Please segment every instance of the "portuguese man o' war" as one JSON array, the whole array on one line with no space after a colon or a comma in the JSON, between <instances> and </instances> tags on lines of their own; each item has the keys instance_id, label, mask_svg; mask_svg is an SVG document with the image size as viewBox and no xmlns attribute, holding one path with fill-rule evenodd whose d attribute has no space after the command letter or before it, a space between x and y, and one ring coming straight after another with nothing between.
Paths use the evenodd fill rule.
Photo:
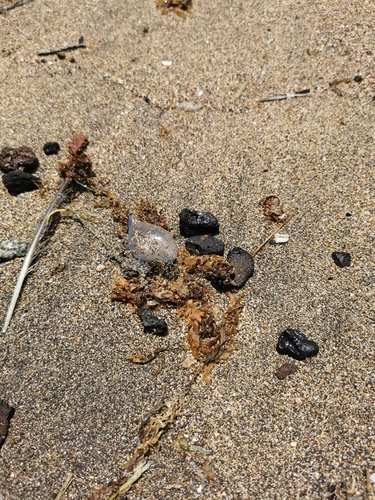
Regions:
<instances>
[{"instance_id":1,"label":"portuguese man o' war","mask_svg":"<svg viewBox=\"0 0 375 500\"><path fill-rule=\"evenodd\" d=\"M139 221L134 215L130 215L128 219L128 243L130 249L140 261L146 262L157 261L162 261L171 265L177 258L177 246L172 236L169 232L158 226Z\"/></svg>"}]
</instances>

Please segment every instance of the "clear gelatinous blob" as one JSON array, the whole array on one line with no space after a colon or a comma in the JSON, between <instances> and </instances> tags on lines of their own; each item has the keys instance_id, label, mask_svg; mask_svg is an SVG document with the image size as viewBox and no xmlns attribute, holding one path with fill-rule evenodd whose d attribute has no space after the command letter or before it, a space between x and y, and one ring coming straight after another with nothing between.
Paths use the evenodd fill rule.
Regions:
<instances>
[{"instance_id":1,"label":"clear gelatinous blob","mask_svg":"<svg viewBox=\"0 0 375 500\"><path fill-rule=\"evenodd\" d=\"M130 215L128 219L128 241L130 249L140 261L163 261L171 265L177 258L177 246L171 234L162 228L151 224L139 221L137 219L134 215Z\"/></svg>"}]
</instances>

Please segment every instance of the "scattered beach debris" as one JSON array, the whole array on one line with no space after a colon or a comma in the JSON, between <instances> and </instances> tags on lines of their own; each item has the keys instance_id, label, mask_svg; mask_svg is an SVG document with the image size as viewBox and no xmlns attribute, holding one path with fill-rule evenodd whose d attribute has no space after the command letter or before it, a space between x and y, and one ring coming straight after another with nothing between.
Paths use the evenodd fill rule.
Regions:
<instances>
[{"instance_id":1,"label":"scattered beach debris","mask_svg":"<svg viewBox=\"0 0 375 500\"><path fill-rule=\"evenodd\" d=\"M48 142L44 144L43 149L44 152L47 156L52 155L57 155L60 150L60 148L59 143L55 142Z\"/></svg>"},{"instance_id":2,"label":"scattered beach debris","mask_svg":"<svg viewBox=\"0 0 375 500\"><path fill-rule=\"evenodd\" d=\"M4 185L8 192L12 196L17 196L25 192L30 192L39 189L40 183L40 178L29 173L18 170L15 170L2 175L2 180Z\"/></svg>"},{"instance_id":3,"label":"scattered beach debris","mask_svg":"<svg viewBox=\"0 0 375 500\"><path fill-rule=\"evenodd\" d=\"M33 239L28 248L22 268L20 272L14 292L7 313L2 333L6 332L12 317L14 309L18 299L22 286L31 264L37 252L50 224L51 216L56 213L61 205L67 198L71 191L73 180L79 186L86 187L92 183L91 179L94 175L91 162L86 155L79 156L75 155L70 155L67 163L59 162L59 170L61 175L64 179L59 189L51 203L48 207L41 222L36 228Z\"/></svg>"},{"instance_id":4,"label":"scattered beach debris","mask_svg":"<svg viewBox=\"0 0 375 500\"><path fill-rule=\"evenodd\" d=\"M27 254L28 243L23 243L16 239L11 240L6 240L0 243L0 262L3 262L11 260L17 257L23 257Z\"/></svg>"},{"instance_id":5,"label":"scattered beach debris","mask_svg":"<svg viewBox=\"0 0 375 500\"><path fill-rule=\"evenodd\" d=\"M211 235L197 235L189 238L185 240L185 246L188 251L192 254L197 255L209 255L214 254L222 256L224 255L224 245L223 241Z\"/></svg>"},{"instance_id":6,"label":"scattered beach debris","mask_svg":"<svg viewBox=\"0 0 375 500\"><path fill-rule=\"evenodd\" d=\"M159 212L156 206L152 203L147 200L142 199L139 203L135 214L137 219L147 223L152 224L159 226L168 231L170 228L165 217L161 214Z\"/></svg>"},{"instance_id":7,"label":"scattered beach debris","mask_svg":"<svg viewBox=\"0 0 375 500\"><path fill-rule=\"evenodd\" d=\"M20 0L7 7L1 7L0 10L0 14L2 9L5 13L14 9L22 6L33 1L34 0Z\"/></svg>"},{"instance_id":8,"label":"scattered beach debris","mask_svg":"<svg viewBox=\"0 0 375 500\"><path fill-rule=\"evenodd\" d=\"M277 345L277 350L279 354L286 354L297 360L303 360L309 357L315 356L319 353L319 348L318 344L313 341L308 340L308 338L302 333L296 330L288 328L282 332L279 338Z\"/></svg>"},{"instance_id":9,"label":"scattered beach debris","mask_svg":"<svg viewBox=\"0 0 375 500\"><path fill-rule=\"evenodd\" d=\"M168 350L168 348L158 348L152 353L147 355L143 354L139 351L136 354L128 356L127 359L132 362L138 364L147 364L155 359L162 352L164 352Z\"/></svg>"},{"instance_id":10,"label":"scattered beach debris","mask_svg":"<svg viewBox=\"0 0 375 500\"><path fill-rule=\"evenodd\" d=\"M145 333L149 333L153 334L157 336L166 336L168 333L168 328L167 324L164 319L158 317L151 309L147 308L142 308L138 308L137 313L140 319Z\"/></svg>"},{"instance_id":11,"label":"scattered beach debris","mask_svg":"<svg viewBox=\"0 0 375 500\"><path fill-rule=\"evenodd\" d=\"M170 67L172 65L172 61L168 60L162 60L161 63L163 66Z\"/></svg>"},{"instance_id":12,"label":"scattered beach debris","mask_svg":"<svg viewBox=\"0 0 375 500\"><path fill-rule=\"evenodd\" d=\"M162 15L165 15L171 12L175 13L178 17L184 18L186 13L191 13L193 7L192 0L156 0L156 8L160 10Z\"/></svg>"},{"instance_id":13,"label":"scattered beach debris","mask_svg":"<svg viewBox=\"0 0 375 500\"><path fill-rule=\"evenodd\" d=\"M179 215L180 223L180 231L181 235L185 237L189 237L197 235L207 235L205 234L216 235L219 231L219 223L217 218L209 212L204 212L200 211L192 210L186 208L181 211Z\"/></svg>"},{"instance_id":14,"label":"scattered beach debris","mask_svg":"<svg viewBox=\"0 0 375 500\"><path fill-rule=\"evenodd\" d=\"M76 155L81 154L85 150L89 143L87 136L81 133L79 133L74 135L68 145L68 150L71 155Z\"/></svg>"},{"instance_id":15,"label":"scattered beach debris","mask_svg":"<svg viewBox=\"0 0 375 500\"><path fill-rule=\"evenodd\" d=\"M38 169L39 165L39 161L31 147L25 146L20 147L16 148L7 147L3 148L0 154L0 168L4 173L8 173L14 171L19 171L23 172L32 173Z\"/></svg>"},{"instance_id":16,"label":"scattered beach debris","mask_svg":"<svg viewBox=\"0 0 375 500\"><path fill-rule=\"evenodd\" d=\"M277 244L284 244L288 242L289 240L289 234L276 233L274 236L274 242Z\"/></svg>"},{"instance_id":17,"label":"scattered beach debris","mask_svg":"<svg viewBox=\"0 0 375 500\"><path fill-rule=\"evenodd\" d=\"M351 264L351 257L350 253L345 252L341 251L337 251L332 253L332 258L334 262L337 266L342 268L345 267L349 267Z\"/></svg>"},{"instance_id":18,"label":"scattered beach debris","mask_svg":"<svg viewBox=\"0 0 375 500\"><path fill-rule=\"evenodd\" d=\"M271 97L260 99L259 102L267 102L279 100L283 100L300 97L304 97L309 95L310 93L310 89L303 89L305 90L298 91L294 93L289 93Z\"/></svg>"},{"instance_id":19,"label":"scattered beach debris","mask_svg":"<svg viewBox=\"0 0 375 500\"><path fill-rule=\"evenodd\" d=\"M171 234L167 231L159 226L139 221L134 215L130 215L128 219L128 241L130 249L140 261L147 262L160 260L171 264L177 259L177 246Z\"/></svg>"},{"instance_id":20,"label":"scattered beach debris","mask_svg":"<svg viewBox=\"0 0 375 500\"><path fill-rule=\"evenodd\" d=\"M272 195L266 197L259 201L259 205L262 206L264 215L266 216L268 220L276 222L282 222L286 220L288 216L285 212L280 200L278 196Z\"/></svg>"},{"instance_id":21,"label":"scattered beach debris","mask_svg":"<svg viewBox=\"0 0 375 500\"><path fill-rule=\"evenodd\" d=\"M356 75L353 80L355 81L353 82L360 83L363 81L363 77L360 75Z\"/></svg>"},{"instance_id":22,"label":"scattered beach debris","mask_svg":"<svg viewBox=\"0 0 375 500\"><path fill-rule=\"evenodd\" d=\"M42 51L38 52L38 56L46 56L51 55L58 54L62 52L76 50L82 48L86 48L86 45L82 42L84 41L82 36L81 36L78 44L59 48L46 51Z\"/></svg>"},{"instance_id":23,"label":"scattered beach debris","mask_svg":"<svg viewBox=\"0 0 375 500\"><path fill-rule=\"evenodd\" d=\"M10 421L14 414L15 410L4 401L0 399L0 449L3 444L7 436L9 427Z\"/></svg>"},{"instance_id":24,"label":"scattered beach debris","mask_svg":"<svg viewBox=\"0 0 375 500\"><path fill-rule=\"evenodd\" d=\"M224 275L224 279L223 281L219 275L211 277L210 281L215 288L220 291L225 291L242 288L245 285L249 278L253 276L254 272L254 260L251 254L239 247L235 247L228 252L226 260L228 264L232 267L233 272L229 280L227 276Z\"/></svg>"},{"instance_id":25,"label":"scattered beach debris","mask_svg":"<svg viewBox=\"0 0 375 500\"><path fill-rule=\"evenodd\" d=\"M278 368L275 374L275 375L279 380L283 380L289 376L293 374L298 370L298 366L294 363L288 362L286 362Z\"/></svg>"},{"instance_id":26,"label":"scattered beach debris","mask_svg":"<svg viewBox=\"0 0 375 500\"><path fill-rule=\"evenodd\" d=\"M194 104L184 101L186 102L178 103L177 102L177 107L185 111L189 111L193 112L198 111L201 109L202 109L202 104Z\"/></svg>"}]
</instances>

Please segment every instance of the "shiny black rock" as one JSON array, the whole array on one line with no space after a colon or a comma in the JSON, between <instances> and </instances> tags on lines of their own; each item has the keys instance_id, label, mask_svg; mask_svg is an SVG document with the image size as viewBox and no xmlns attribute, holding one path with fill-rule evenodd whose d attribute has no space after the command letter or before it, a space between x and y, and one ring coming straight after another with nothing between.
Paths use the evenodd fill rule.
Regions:
<instances>
[{"instance_id":1,"label":"shiny black rock","mask_svg":"<svg viewBox=\"0 0 375 500\"><path fill-rule=\"evenodd\" d=\"M150 333L159 336L166 336L168 332L168 328L167 324L164 319L160 318L151 310L147 308L139 308L137 312L142 324L145 333Z\"/></svg>"},{"instance_id":2,"label":"shiny black rock","mask_svg":"<svg viewBox=\"0 0 375 500\"><path fill-rule=\"evenodd\" d=\"M204 212L193 210L191 210L184 208L179 215L180 221L180 232L182 236L189 237L196 235L202 235L207 234L214 235L219 232L219 223L216 217L209 212Z\"/></svg>"},{"instance_id":3,"label":"shiny black rock","mask_svg":"<svg viewBox=\"0 0 375 500\"><path fill-rule=\"evenodd\" d=\"M211 235L197 235L189 238L185 240L185 244L186 248L191 254L198 255L211 255L215 254L218 255L223 256L224 252L224 245L223 241Z\"/></svg>"},{"instance_id":4,"label":"shiny black rock","mask_svg":"<svg viewBox=\"0 0 375 500\"><path fill-rule=\"evenodd\" d=\"M38 189L38 184L39 178L29 173L24 172L19 170L14 170L2 176L3 183L11 196L16 196L24 192L32 191Z\"/></svg>"},{"instance_id":5,"label":"shiny black rock","mask_svg":"<svg viewBox=\"0 0 375 500\"><path fill-rule=\"evenodd\" d=\"M59 150L60 152L60 147L58 143L56 142L48 142L44 144L43 149L44 153L47 155L51 155L58 154Z\"/></svg>"},{"instance_id":6,"label":"shiny black rock","mask_svg":"<svg viewBox=\"0 0 375 500\"><path fill-rule=\"evenodd\" d=\"M278 341L277 346L277 352L280 354L285 354L297 360L303 360L309 357L317 355L319 351L319 347L318 344L312 341L308 340L306 336L302 333L296 330L290 329L285 329L281 334Z\"/></svg>"},{"instance_id":7,"label":"shiny black rock","mask_svg":"<svg viewBox=\"0 0 375 500\"><path fill-rule=\"evenodd\" d=\"M351 263L351 256L350 254L346 252L338 251L339 252L334 252L332 253L332 257L335 263L338 267L349 267Z\"/></svg>"}]
</instances>

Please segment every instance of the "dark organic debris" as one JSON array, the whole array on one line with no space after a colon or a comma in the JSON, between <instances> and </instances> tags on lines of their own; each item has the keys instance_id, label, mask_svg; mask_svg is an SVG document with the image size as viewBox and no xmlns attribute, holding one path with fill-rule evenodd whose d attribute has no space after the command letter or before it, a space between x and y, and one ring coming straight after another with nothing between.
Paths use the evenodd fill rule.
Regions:
<instances>
[{"instance_id":1,"label":"dark organic debris","mask_svg":"<svg viewBox=\"0 0 375 500\"><path fill-rule=\"evenodd\" d=\"M271 195L259 201L259 205L263 207L263 212L266 217L271 221L278 222L283 222L287 218L287 214L285 213L280 200L277 196Z\"/></svg>"},{"instance_id":2,"label":"dark organic debris","mask_svg":"<svg viewBox=\"0 0 375 500\"><path fill-rule=\"evenodd\" d=\"M170 11L182 18L185 16L185 13L191 13L193 5L192 4L192 0L156 0L156 8L161 10L162 15L167 15Z\"/></svg>"},{"instance_id":3,"label":"dark organic debris","mask_svg":"<svg viewBox=\"0 0 375 500\"><path fill-rule=\"evenodd\" d=\"M235 247L228 252L227 259L228 264L233 267L234 273L230 280L226 279L225 281L221 280L220 277L215 276L210 280L213 286L220 291L230 290L234 288L242 288L246 283L249 278L253 276L254 272L254 260L251 254L239 247Z\"/></svg>"},{"instance_id":4,"label":"dark organic debris","mask_svg":"<svg viewBox=\"0 0 375 500\"><path fill-rule=\"evenodd\" d=\"M30 147L26 146L22 146L18 148L14 148L6 147L2 149L0 156L0 168L3 172L7 173L13 171L19 171L23 172L32 173L39 167L39 161L34 152Z\"/></svg>"},{"instance_id":5,"label":"dark organic debris","mask_svg":"<svg viewBox=\"0 0 375 500\"><path fill-rule=\"evenodd\" d=\"M286 362L278 368L275 374L275 375L279 380L283 380L288 377L288 376L293 374L298 370L298 366L294 363L288 362Z\"/></svg>"},{"instance_id":6,"label":"dark organic debris","mask_svg":"<svg viewBox=\"0 0 375 500\"><path fill-rule=\"evenodd\" d=\"M181 310L187 323L188 329L188 339L193 356L198 360L208 365L226 359L232 353L236 346L234 341L240 314L243 307L241 297L229 294L230 304L222 317L221 322L217 324L217 311L206 303L200 305L192 300L189 300Z\"/></svg>"},{"instance_id":7,"label":"dark organic debris","mask_svg":"<svg viewBox=\"0 0 375 500\"><path fill-rule=\"evenodd\" d=\"M83 187L92 184L92 179L95 175L92 169L92 165L91 161L87 155L83 154L82 155L70 154L67 162L59 162L58 167L60 174L69 184L74 181ZM97 184L93 184L94 190Z\"/></svg>"},{"instance_id":8,"label":"dark organic debris","mask_svg":"<svg viewBox=\"0 0 375 500\"><path fill-rule=\"evenodd\" d=\"M342 268L345 267L349 267L351 263L351 257L350 253L339 251L337 252L333 252L332 254L332 258L337 266Z\"/></svg>"},{"instance_id":9,"label":"dark organic debris","mask_svg":"<svg viewBox=\"0 0 375 500\"><path fill-rule=\"evenodd\" d=\"M142 323L144 329L144 333L151 333L157 336L166 336L168 332L168 328L167 324L164 319L158 317L153 311L148 308L140 308L136 311Z\"/></svg>"},{"instance_id":10,"label":"dark organic debris","mask_svg":"<svg viewBox=\"0 0 375 500\"><path fill-rule=\"evenodd\" d=\"M303 89L305 90L298 91L294 93L289 93L275 96L261 99L260 98L259 102L267 102L281 100L285 100L293 98L302 97L308 96L310 93L310 89Z\"/></svg>"},{"instance_id":11,"label":"dark organic debris","mask_svg":"<svg viewBox=\"0 0 375 500\"><path fill-rule=\"evenodd\" d=\"M47 155L51 155L58 154L59 150L60 152L60 147L58 143L56 142L48 142L44 144L43 149L44 153Z\"/></svg>"},{"instance_id":12,"label":"dark organic debris","mask_svg":"<svg viewBox=\"0 0 375 500\"><path fill-rule=\"evenodd\" d=\"M277 350L279 354L286 354L297 360L303 360L309 357L317 355L319 351L319 347L318 344L312 341L308 340L306 336L302 333L296 330L290 329L285 329L281 334L279 338L277 346Z\"/></svg>"},{"instance_id":13,"label":"dark organic debris","mask_svg":"<svg viewBox=\"0 0 375 500\"><path fill-rule=\"evenodd\" d=\"M27 252L28 244L20 242L19 240L14 239L12 240L6 240L0 243L0 262L8 261L13 259L17 257L21 257L25 256Z\"/></svg>"},{"instance_id":14,"label":"dark organic debris","mask_svg":"<svg viewBox=\"0 0 375 500\"><path fill-rule=\"evenodd\" d=\"M159 226L168 231L170 230L170 228L165 217L160 214L156 206L147 200L142 199L138 205L137 210L135 214L137 219L147 223Z\"/></svg>"},{"instance_id":15,"label":"dark organic debris","mask_svg":"<svg viewBox=\"0 0 375 500\"><path fill-rule=\"evenodd\" d=\"M139 351L136 354L128 356L127 359L132 362L136 364L141 364L141 365L150 363L152 361L162 352L164 352L168 350L168 348L158 348L150 354L147 355L143 354Z\"/></svg>"},{"instance_id":16,"label":"dark organic debris","mask_svg":"<svg viewBox=\"0 0 375 500\"><path fill-rule=\"evenodd\" d=\"M214 235L219 232L219 223L216 217L209 212L204 212L193 210L191 210L184 208L179 215L180 221L180 232L182 236L189 237L197 235L208 235L206 234Z\"/></svg>"},{"instance_id":17,"label":"dark organic debris","mask_svg":"<svg viewBox=\"0 0 375 500\"><path fill-rule=\"evenodd\" d=\"M212 282L222 283L222 285L230 285L235 275L235 270L233 265L228 262L223 257L216 255L196 256L192 256L185 251L179 251L179 263L187 274L193 274L196 276L201 276Z\"/></svg>"},{"instance_id":18,"label":"dark organic debris","mask_svg":"<svg viewBox=\"0 0 375 500\"><path fill-rule=\"evenodd\" d=\"M17 170L14 170L3 175L2 177L3 183L11 196L17 196L22 193L32 191L38 189L39 185L40 179L32 174Z\"/></svg>"},{"instance_id":19,"label":"dark organic debris","mask_svg":"<svg viewBox=\"0 0 375 500\"><path fill-rule=\"evenodd\" d=\"M218 255L223 256L224 252L224 245L223 241L211 235L197 235L186 239L185 244L186 248L191 254L198 255L210 255L214 254Z\"/></svg>"},{"instance_id":20,"label":"dark organic debris","mask_svg":"<svg viewBox=\"0 0 375 500\"><path fill-rule=\"evenodd\" d=\"M38 56L45 56L57 54L68 51L76 50L82 48L86 48L86 46L83 42L83 37L82 39L81 37L78 44L65 47L61 47L59 48L46 51L42 51L38 52ZM82 42L81 43L81 38L82 40Z\"/></svg>"},{"instance_id":21,"label":"dark organic debris","mask_svg":"<svg viewBox=\"0 0 375 500\"><path fill-rule=\"evenodd\" d=\"M8 433L9 425L10 421L14 414L14 408L10 407L5 401L1 400L0 401L0 449L3 444L6 438Z\"/></svg>"},{"instance_id":22,"label":"dark organic debris","mask_svg":"<svg viewBox=\"0 0 375 500\"><path fill-rule=\"evenodd\" d=\"M356 75L354 78L354 82L359 83L361 83L363 81L363 77L360 75Z\"/></svg>"},{"instance_id":23,"label":"dark organic debris","mask_svg":"<svg viewBox=\"0 0 375 500\"><path fill-rule=\"evenodd\" d=\"M74 135L72 139L68 145L68 150L70 154L75 155L82 154L85 149L88 146L89 142L88 138L84 134L80 133Z\"/></svg>"}]
</instances>

